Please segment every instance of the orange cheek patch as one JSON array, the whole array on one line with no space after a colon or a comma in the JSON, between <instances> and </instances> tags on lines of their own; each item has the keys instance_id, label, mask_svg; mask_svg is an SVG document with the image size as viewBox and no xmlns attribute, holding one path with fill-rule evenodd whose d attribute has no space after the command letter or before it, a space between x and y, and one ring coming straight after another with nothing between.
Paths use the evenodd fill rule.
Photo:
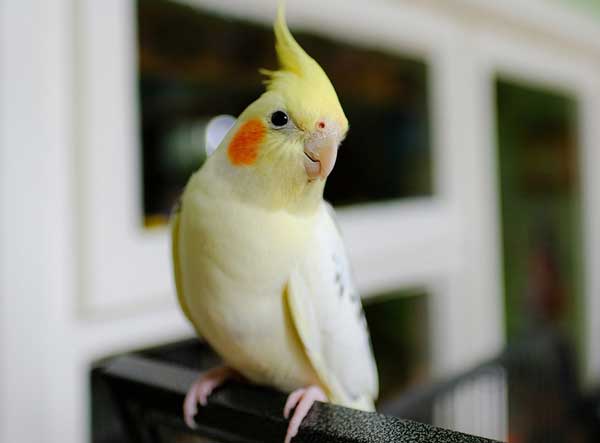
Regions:
<instances>
[{"instance_id":1,"label":"orange cheek patch","mask_svg":"<svg viewBox=\"0 0 600 443\"><path fill-rule=\"evenodd\" d=\"M253 119L245 123L240 127L228 146L228 155L230 160L233 165L250 165L254 163L257 157L260 144L265 136L266 128L264 124L259 119Z\"/></svg>"}]
</instances>

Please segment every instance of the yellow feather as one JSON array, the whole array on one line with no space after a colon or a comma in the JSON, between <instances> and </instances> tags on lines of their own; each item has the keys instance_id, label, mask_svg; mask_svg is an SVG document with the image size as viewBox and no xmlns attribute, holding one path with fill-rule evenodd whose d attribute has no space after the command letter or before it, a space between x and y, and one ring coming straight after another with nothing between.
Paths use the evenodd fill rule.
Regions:
<instances>
[{"instance_id":1,"label":"yellow feather","mask_svg":"<svg viewBox=\"0 0 600 443\"><path fill-rule=\"evenodd\" d=\"M307 66L311 62L316 63L300 46L293 37L288 29L285 17L285 7L283 2L281 2L278 9L277 16L274 26L274 30L276 39L276 51L282 69L301 75L305 72Z\"/></svg>"},{"instance_id":2,"label":"yellow feather","mask_svg":"<svg viewBox=\"0 0 600 443\"><path fill-rule=\"evenodd\" d=\"M184 297L180 264L179 247L179 234L180 218L179 209L176 209L171 216L171 246L173 270L176 290L178 301L183 312L187 319L191 322L193 322L193 318L190 312Z\"/></svg>"}]
</instances>

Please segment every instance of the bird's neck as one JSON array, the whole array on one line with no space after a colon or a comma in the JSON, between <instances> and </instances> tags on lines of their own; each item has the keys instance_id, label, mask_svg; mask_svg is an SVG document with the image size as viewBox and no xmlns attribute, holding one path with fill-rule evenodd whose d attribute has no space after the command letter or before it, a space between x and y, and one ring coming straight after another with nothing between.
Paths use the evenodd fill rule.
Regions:
<instances>
[{"instance_id":1,"label":"bird's neck","mask_svg":"<svg viewBox=\"0 0 600 443\"><path fill-rule=\"evenodd\" d=\"M219 189L219 194L226 198L235 199L245 204L255 205L271 211L285 211L296 214L309 215L317 212L323 200L325 181L318 179L312 182L306 181L293 182L287 177L274 174L262 175L243 168L232 168L218 151L213 156L209 158L197 175L213 189Z\"/></svg>"}]
</instances>

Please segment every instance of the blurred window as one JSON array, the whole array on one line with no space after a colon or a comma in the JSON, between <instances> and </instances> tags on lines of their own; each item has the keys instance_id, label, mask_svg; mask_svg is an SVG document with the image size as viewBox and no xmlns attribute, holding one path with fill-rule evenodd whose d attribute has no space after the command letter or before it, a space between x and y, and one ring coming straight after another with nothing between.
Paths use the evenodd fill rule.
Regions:
<instances>
[{"instance_id":1,"label":"blurred window","mask_svg":"<svg viewBox=\"0 0 600 443\"><path fill-rule=\"evenodd\" d=\"M236 116L264 91L258 68L275 68L274 40L271 25L260 25L232 19L166 0L138 0L139 87L143 168L143 205L146 226L163 223L191 173L200 166L231 123L227 116ZM322 66L333 82L349 120L351 129L341 149L337 165L328 182L325 198L337 205L344 205L409 197L432 195L432 175L428 103L427 68L424 62L372 49L359 47L303 32L293 32L299 42Z\"/></svg>"},{"instance_id":2,"label":"blurred window","mask_svg":"<svg viewBox=\"0 0 600 443\"><path fill-rule=\"evenodd\" d=\"M582 281L581 206L580 202L577 103L573 97L563 92L548 91L499 79L496 85L503 245L506 318L506 329L509 341L539 328L551 328L563 333L578 344L583 328L581 307Z\"/></svg>"}]
</instances>

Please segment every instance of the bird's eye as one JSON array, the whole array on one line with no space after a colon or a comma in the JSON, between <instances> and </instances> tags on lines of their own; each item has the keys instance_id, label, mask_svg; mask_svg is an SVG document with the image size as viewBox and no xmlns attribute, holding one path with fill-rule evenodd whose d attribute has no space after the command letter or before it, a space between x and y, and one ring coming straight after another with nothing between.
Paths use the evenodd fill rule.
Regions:
<instances>
[{"instance_id":1,"label":"bird's eye","mask_svg":"<svg viewBox=\"0 0 600 443\"><path fill-rule=\"evenodd\" d=\"M276 127L280 127L285 126L288 122L289 118L287 114L285 112L281 111L275 111L271 116L271 123Z\"/></svg>"}]
</instances>

